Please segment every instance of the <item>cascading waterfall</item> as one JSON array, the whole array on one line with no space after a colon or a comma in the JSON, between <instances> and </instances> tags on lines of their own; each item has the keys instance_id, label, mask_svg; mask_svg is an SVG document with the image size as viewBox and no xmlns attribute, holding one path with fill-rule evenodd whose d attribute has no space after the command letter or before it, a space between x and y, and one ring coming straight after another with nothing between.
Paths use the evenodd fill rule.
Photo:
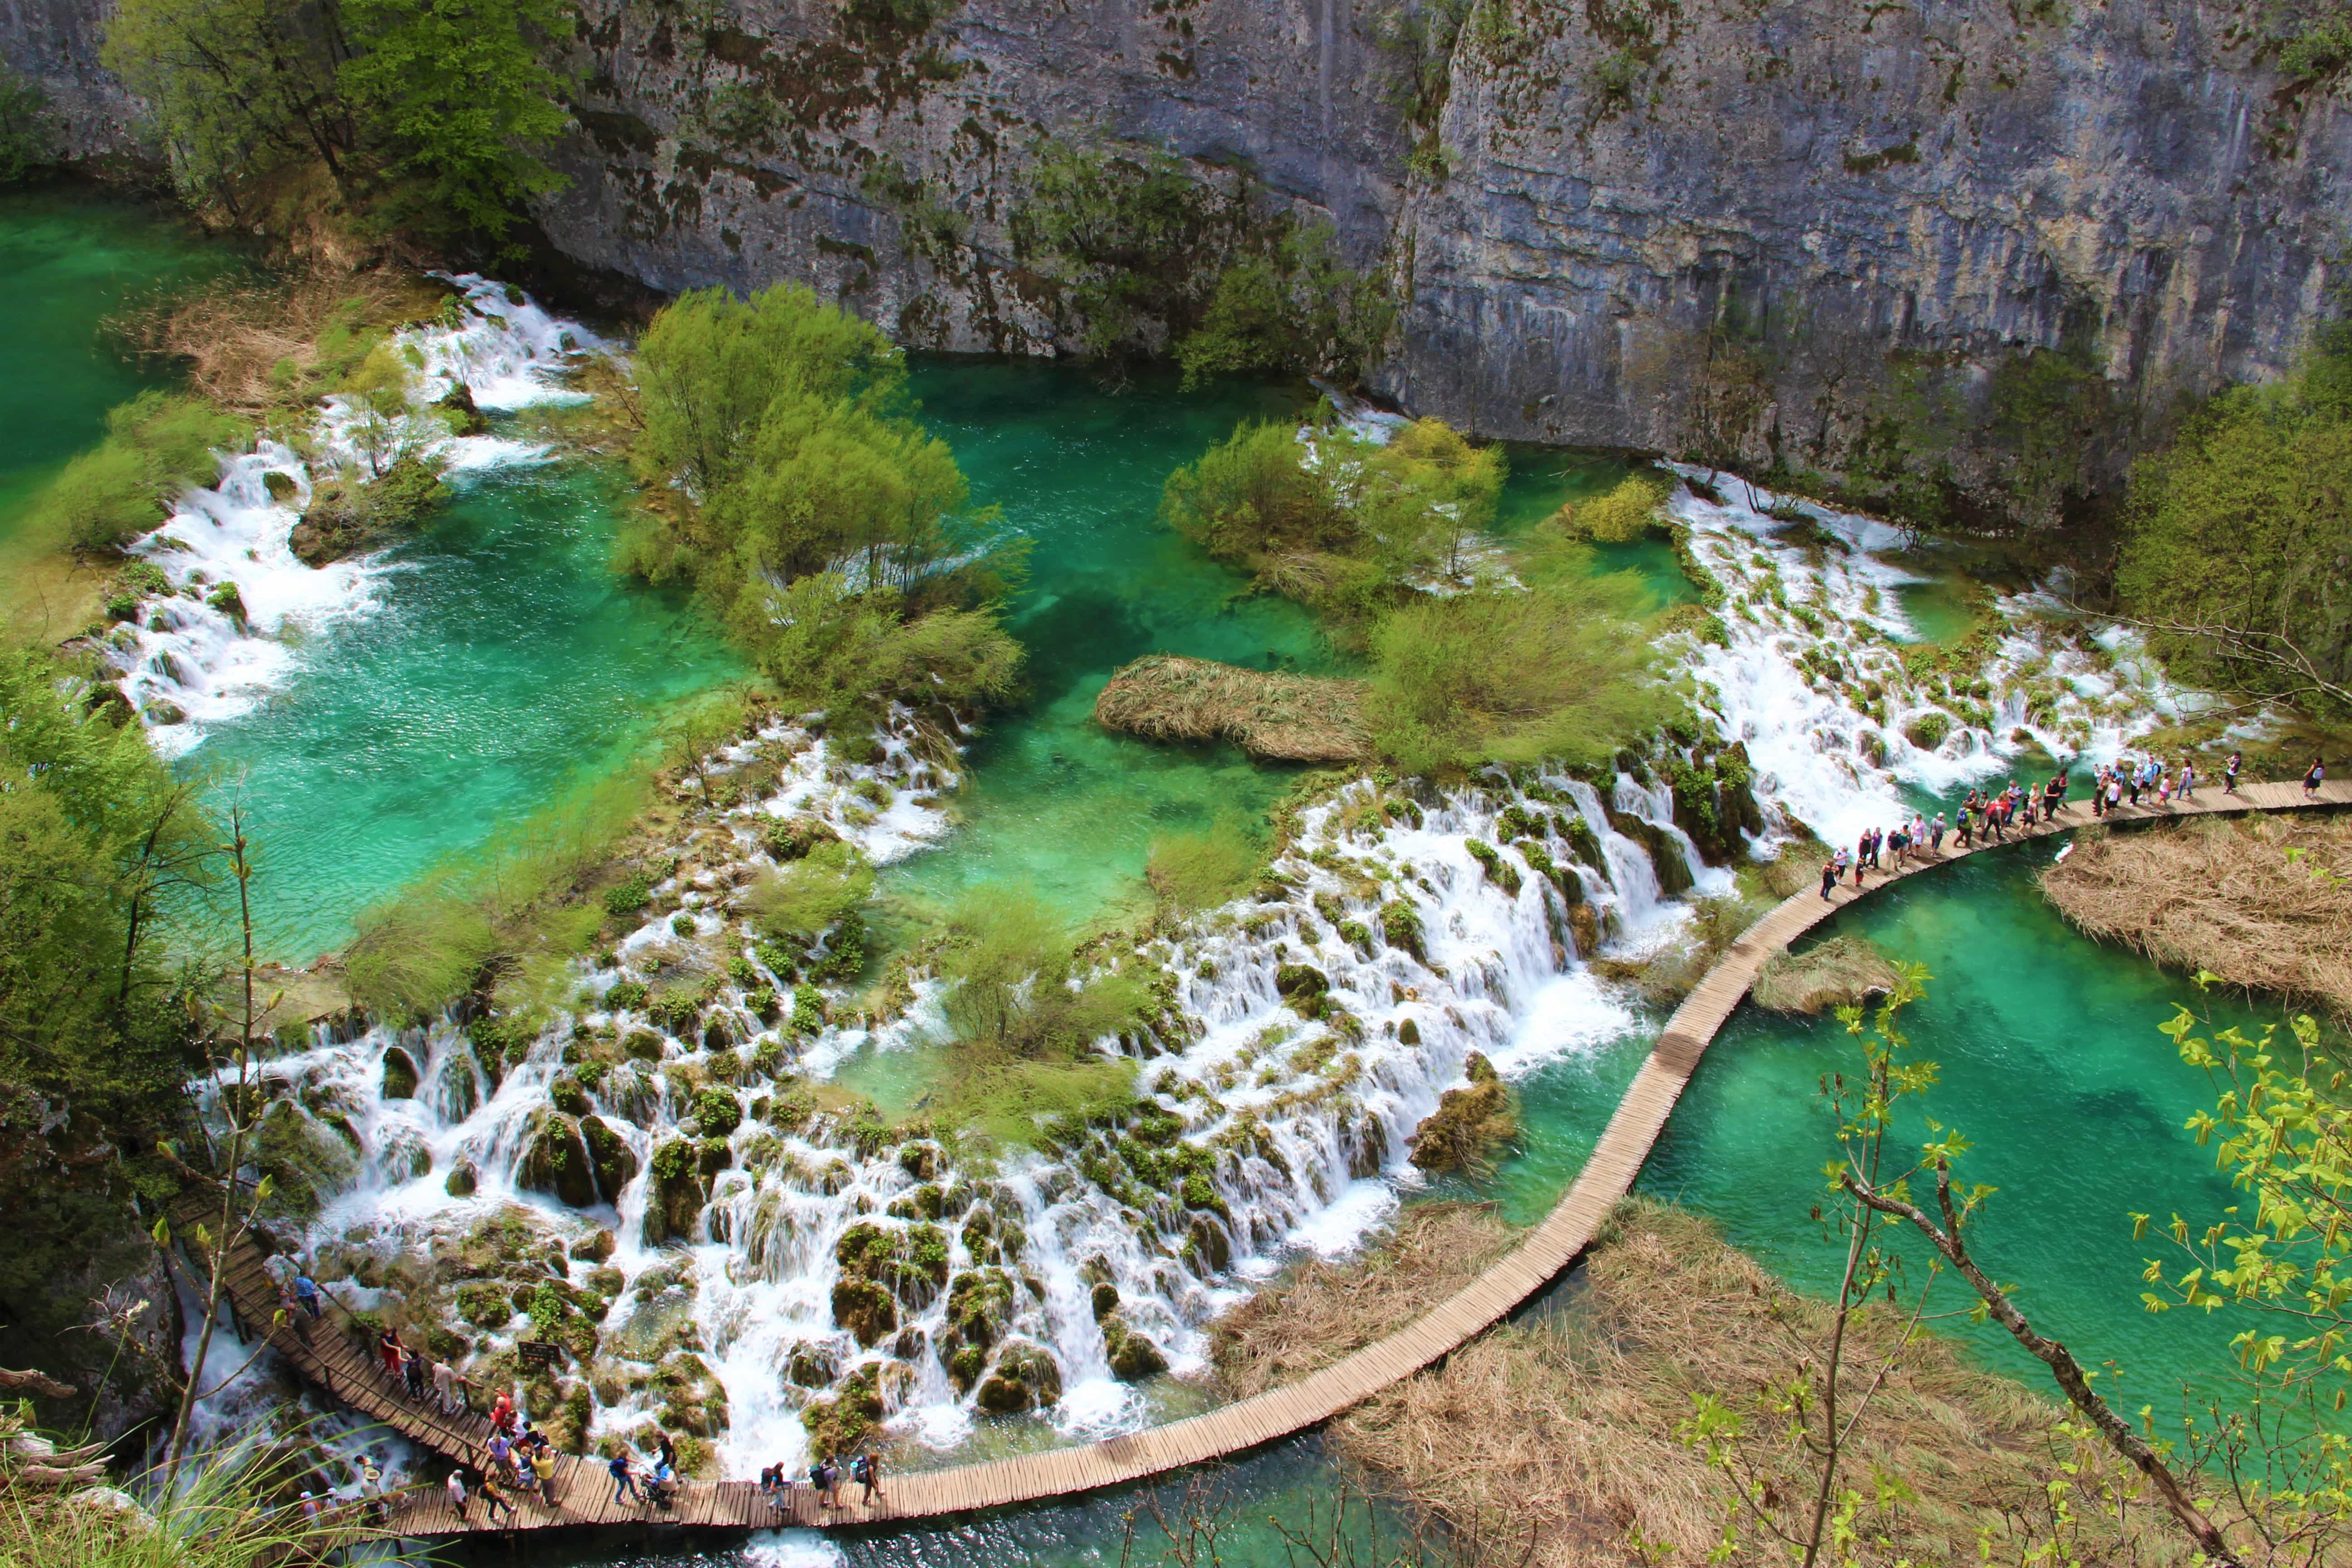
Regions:
<instances>
[{"instance_id":1,"label":"cascading waterfall","mask_svg":"<svg viewBox=\"0 0 2352 1568\"><path fill-rule=\"evenodd\" d=\"M1904 536L1890 524L1759 489L1690 465L1667 464L1672 473L1710 489L1723 478L1720 500L1679 487L1668 504L1672 517L1688 530L1692 555L1723 589L1722 643L1696 642L1688 658L1701 698L1727 737L1745 742L1756 773L1755 796L1831 843L1852 843L1867 826L1889 826L1911 814L1900 784L1945 795L1974 782L2007 778L2028 745L2095 763L2115 757L2150 730L2207 708L2210 700L2168 682L2127 633L2075 617L2053 591L2008 596L1994 603L2001 624L1990 656L1971 671L1911 672L1899 649L1917 637L1895 592L1920 578L1874 553L1900 547ZM1804 549L1779 539L1800 516L1832 542Z\"/></svg>"},{"instance_id":2,"label":"cascading waterfall","mask_svg":"<svg viewBox=\"0 0 2352 1568\"><path fill-rule=\"evenodd\" d=\"M1115 1430L1150 1417L1149 1373L1203 1367L1207 1321L1298 1250L1346 1251L1421 1179L1407 1162L1412 1134L1475 1049L1515 1077L1633 1027L1634 1012L1577 963L1579 907L1591 930L1647 928L1667 910L1640 845L1618 833L1590 783L1548 774L1416 798L1360 780L1307 810L1261 893L1108 961L1164 973L1160 1023L1099 1047L1137 1062L1138 1111L1112 1124L1053 1129L1045 1148L987 1163L919 1129L888 1131L824 1090L833 1066L857 1048L903 1049L938 1032L935 984L918 979L911 1004L888 1020L839 1018L806 1034L774 1017L783 988L728 908L728 893L766 858L764 828L781 816L820 819L877 856L904 854L943 826L939 799L955 775L901 711L868 764L845 765L800 725L774 725L717 760L713 779L765 757L782 770L758 798L719 811L735 858L702 858L654 889L656 910L583 984L596 996L531 1038L492 1052L448 1022L316 1045L271 1063L280 1142L307 1140L324 1201L305 1241L353 1306L415 1310L468 1339L476 1365L496 1373L517 1338L565 1330L516 1316L555 1286L562 1318L598 1323L593 1358L541 1394L534 1415L602 1435L632 1433L650 1419L710 1444L718 1467L735 1475L805 1454L804 1409L858 1404L933 1448L962 1443L982 1415L1037 1408L1065 1435ZM698 964L730 973L691 1019L651 1016L658 999L617 989ZM566 1196L546 1149L576 1132L596 1170ZM673 1215L672 1147L705 1163L690 1215ZM583 1060L617 1035L625 1049L595 1071ZM711 1089L724 1093L723 1144L713 1137Z\"/></svg>"},{"instance_id":3,"label":"cascading waterfall","mask_svg":"<svg viewBox=\"0 0 2352 1568\"><path fill-rule=\"evenodd\" d=\"M306 441L309 458L286 441L264 436L248 453L220 456L220 479L181 497L171 519L131 548L162 571L171 589L140 602L134 616L101 639L126 698L146 719L158 752L178 756L200 743L207 727L250 710L267 691L283 685L299 664L300 643L340 621L373 612L386 566L375 559L346 560L312 569L293 554L291 534L312 499L314 476L347 467L362 479L374 468L363 454L402 453L429 461L454 478L544 456L539 447L490 435L457 437L434 404L462 384L480 410L504 410L577 397L553 379L580 353L601 345L584 328L553 318L516 290L475 276L448 279L460 290L445 322L398 331L389 342L414 368L405 413L383 419L340 395L325 399Z\"/></svg>"}]
</instances>

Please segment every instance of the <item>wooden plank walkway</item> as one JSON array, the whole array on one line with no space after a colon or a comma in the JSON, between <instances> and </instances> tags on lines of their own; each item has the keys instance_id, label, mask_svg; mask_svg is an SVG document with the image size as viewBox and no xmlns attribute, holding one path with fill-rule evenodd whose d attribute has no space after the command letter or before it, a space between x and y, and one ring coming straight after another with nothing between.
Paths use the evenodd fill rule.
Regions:
<instances>
[{"instance_id":1,"label":"wooden plank walkway","mask_svg":"<svg viewBox=\"0 0 2352 1568\"><path fill-rule=\"evenodd\" d=\"M1560 1274L1583 1250L1632 1185L1707 1047L1744 997L1765 959L1830 916L1888 884L1997 845L1962 851L1948 842L1945 852L1877 877L1861 889L1845 881L1826 900L1811 889L1788 899L1748 928L1673 1014L1567 1195L1522 1241L1471 1284L1397 1332L1296 1383L1195 1416L1087 1445L887 1479L885 1493L869 1509L845 1482L842 1509L824 1511L803 1484L785 1509L772 1509L750 1482L686 1482L675 1505L659 1510L612 1500L613 1487L599 1460L559 1460L555 1507L527 1501L494 1528L478 1499L459 1517L438 1489L416 1489L397 1500L381 1532L404 1536L645 1522L737 1529L793 1525L835 1527L964 1513L1112 1487L1244 1452L1318 1426L1474 1339ZM344 1335L321 1323L306 1341L289 1330L271 1330L271 1341L296 1368L331 1394L433 1450L478 1470L488 1433L482 1415L442 1416L406 1399ZM2193 803L2118 809L2107 820L2122 823L2352 805L2352 782L2336 781L2308 801L2297 783L2249 785L2233 797L2215 789ZM278 1297L248 1247L231 1260L230 1293L246 1325L267 1325ZM2074 802L2057 824L2011 831L2010 843L2090 826L2088 802Z\"/></svg>"}]
</instances>

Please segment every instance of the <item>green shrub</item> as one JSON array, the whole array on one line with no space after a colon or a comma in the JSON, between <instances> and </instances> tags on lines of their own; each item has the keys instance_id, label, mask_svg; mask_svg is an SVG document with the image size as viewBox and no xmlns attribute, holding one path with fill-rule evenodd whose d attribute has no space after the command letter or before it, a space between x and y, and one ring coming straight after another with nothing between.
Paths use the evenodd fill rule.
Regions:
<instances>
[{"instance_id":1,"label":"green shrub","mask_svg":"<svg viewBox=\"0 0 2352 1568\"><path fill-rule=\"evenodd\" d=\"M1150 842L1144 875L1156 895L1172 908L1188 911L1212 908L1239 897L1253 880L1259 867L1260 854L1240 817L1223 814L1203 832L1160 835Z\"/></svg>"},{"instance_id":2,"label":"green shrub","mask_svg":"<svg viewBox=\"0 0 2352 1568\"><path fill-rule=\"evenodd\" d=\"M150 391L109 412L107 434L99 447L72 459L33 504L30 525L76 549L112 551L163 524L169 502L183 490L210 484L218 474L215 451L241 451L250 439L249 426L198 397Z\"/></svg>"}]
</instances>

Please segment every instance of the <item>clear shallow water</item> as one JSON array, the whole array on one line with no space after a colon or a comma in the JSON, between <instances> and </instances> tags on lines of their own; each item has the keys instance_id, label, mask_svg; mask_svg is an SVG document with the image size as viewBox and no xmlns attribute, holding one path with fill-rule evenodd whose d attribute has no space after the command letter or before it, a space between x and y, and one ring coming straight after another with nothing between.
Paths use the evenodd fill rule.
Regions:
<instances>
[{"instance_id":1,"label":"clear shallow water","mask_svg":"<svg viewBox=\"0 0 2352 1568\"><path fill-rule=\"evenodd\" d=\"M240 794L252 806L259 868L255 886L263 937L271 953L299 963L348 939L352 915L449 857L457 856L624 760L648 738L669 704L742 674L740 663L688 605L614 577L608 566L614 512L605 477L576 464L498 468L467 479L445 511L394 551L373 612L337 624L300 651L302 668L253 712L224 723L183 765L209 772L222 798Z\"/></svg>"},{"instance_id":2,"label":"clear shallow water","mask_svg":"<svg viewBox=\"0 0 2352 1568\"><path fill-rule=\"evenodd\" d=\"M99 440L108 410L145 390L173 382L169 367L126 359L101 334L105 319L164 288L198 281L238 265L232 253L150 207L69 188L0 193L0 291L19 307L0 314L0 359L13 373L0 379L0 574L10 579L0 599L9 613L38 617L41 598L16 547L35 549L38 542L17 538L28 505L69 458Z\"/></svg>"},{"instance_id":3,"label":"clear shallow water","mask_svg":"<svg viewBox=\"0 0 2352 1568\"><path fill-rule=\"evenodd\" d=\"M1228 744L1173 749L1109 733L1093 722L1093 703L1116 668L1158 651L1259 668L1325 672L1339 665L1305 611L1277 597L1244 597L1248 580L1208 558L1156 521L1164 479L1248 417L1289 417L1299 406L1289 389L1236 382L1182 395L1172 375L1147 374L1114 394L1081 370L1014 361L919 359L912 377L927 425L953 447L978 504L1002 506L1006 524L1033 541L1027 584L1010 604L1007 624L1028 649L1029 703L992 718L967 758L969 782L952 807L961 826L941 849L902 862L884 886L914 919L983 886L1044 900L1074 926L1119 917L1138 898L1148 844L1158 834L1204 829L1223 813L1255 822L1290 784L1297 770L1256 764Z\"/></svg>"},{"instance_id":4,"label":"clear shallow water","mask_svg":"<svg viewBox=\"0 0 2352 1568\"><path fill-rule=\"evenodd\" d=\"M1914 1108L1896 1142L1910 1150L1924 1141L1923 1113L1968 1134L1978 1146L1963 1167L1966 1179L2000 1187L1976 1233L1976 1250L1994 1277L2023 1286L2018 1301L2037 1327L2064 1340L2085 1364L2120 1360L2139 1394L2162 1408L2181 1377L2215 1377L2231 1368L2230 1320L2142 1310L2140 1271L2156 1248L2131 1239L2129 1212L2211 1215L2231 1200L2181 1122L2209 1098L2204 1075L2184 1067L2156 1026L2195 990L2182 978L2079 936L2044 901L2032 880L2053 849L2040 844L1981 858L1880 893L1817 934L1863 933L1898 959L1927 964L1928 995L1905 1015L1916 1053L1941 1064L1942 1083ZM1843 1257L1810 1218L1832 1148L1833 1123L1817 1091L1822 1074L1858 1067L1858 1047L1834 1019L1788 1018L1743 1006L1710 1049L1640 1180L1641 1190L1716 1217L1728 1239L1803 1289L1833 1291ZM1532 1223L1571 1181L1650 1042L1649 1035L1615 1043L1597 1057L1558 1065L1524 1087L1528 1147L1500 1176L1498 1195L1513 1222ZM1995 1368L2046 1391L2048 1373L1998 1329L1948 1317L1937 1328L1966 1340ZM1935 1288L1946 1311L1966 1307L1965 1289L1948 1275ZM2256 1024L2265 1014L2242 1004L2217 1008L2223 1019Z\"/></svg>"}]
</instances>

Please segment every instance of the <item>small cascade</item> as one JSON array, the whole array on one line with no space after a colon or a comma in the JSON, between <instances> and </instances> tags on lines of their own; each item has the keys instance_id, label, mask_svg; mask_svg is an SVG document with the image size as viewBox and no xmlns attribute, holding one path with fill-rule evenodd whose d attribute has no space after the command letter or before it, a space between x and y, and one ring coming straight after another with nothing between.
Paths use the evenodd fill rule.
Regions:
<instances>
[{"instance_id":1,"label":"small cascade","mask_svg":"<svg viewBox=\"0 0 2352 1568\"><path fill-rule=\"evenodd\" d=\"M100 642L126 698L146 719L158 752L174 757L198 745L208 727L247 711L291 678L304 640L375 609L385 565L371 559L336 561L314 569L295 557L290 536L312 500L314 475L346 468L363 479L395 454L423 458L454 478L543 456L538 447L492 436L457 436L436 404L462 383L479 409L503 409L577 397L552 379L577 353L602 344L583 328L551 317L515 290L470 275L448 279L462 290L444 322L395 332L390 343L417 365L404 414L383 420L339 395L324 399L308 439L309 459L289 443L265 436L247 453L221 456L218 481L181 496L172 518L132 548L162 572L170 590L149 596Z\"/></svg>"},{"instance_id":2,"label":"small cascade","mask_svg":"<svg viewBox=\"0 0 2352 1568\"><path fill-rule=\"evenodd\" d=\"M2001 624L1990 654L1975 671L1906 667L1901 647L1917 637L1896 596L1901 586L1923 580L1884 558L1905 542L1892 525L1741 484L1717 501L1680 488L1669 502L1670 515L1688 531L1692 557L1722 590L1721 642L1693 641L1687 659L1700 695L1727 736L1747 744L1759 801L1832 843L1851 843L1870 826L1887 827L1910 816L1904 785L1946 795L1978 781L2006 780L2029 745L2092 764L2116 755L2150 730L2206 708L2210 700L2168 683L2121 630L2083 621L2052 591L2000 598L1992 606ZM1680 478L1714 489L1704 468L1666 464ZM1780 539L1800 518L1811 525L1803 546Z\"/></svg>"}]
</instances>

